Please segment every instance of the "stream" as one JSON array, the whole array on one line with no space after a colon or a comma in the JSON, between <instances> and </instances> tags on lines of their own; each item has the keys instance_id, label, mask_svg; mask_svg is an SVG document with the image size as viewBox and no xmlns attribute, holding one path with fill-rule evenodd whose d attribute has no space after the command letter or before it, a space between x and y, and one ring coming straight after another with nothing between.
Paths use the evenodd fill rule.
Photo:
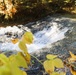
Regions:
<instances>
[{"instance_id":1,"label":"stream","mask_svg":"<svg viewBox=\"0 0 76 75\"><path fill-rule=\"evenodd\" d=\"M49 53L49 46L51 47L51 51L55 54L63 54L61 53L67 54L69 50L71 50L75 52L76 54L75 49L76 51L76 19L65 17L64 17L60 15L55 15L57 16L48 16L43 19L40 20L35 22L31 22L27 24L23 25L13 26L14 27L9 26L5 27L6 28L2 27L0 29L0 50L3 51L12 51L17 50L15 51L20 51L19 46L18 48L18 43L14 44L11 41L11 39L15 38L19 38L20 39L24 32L27 31L31 31L34 35L34 41L31 45L27 45L27 46L29 53L40 51L41 49L45 49L44 52L46 49L46 47ZM55 51L52 51L53 50Z\"/></svg>"}]
</instances>

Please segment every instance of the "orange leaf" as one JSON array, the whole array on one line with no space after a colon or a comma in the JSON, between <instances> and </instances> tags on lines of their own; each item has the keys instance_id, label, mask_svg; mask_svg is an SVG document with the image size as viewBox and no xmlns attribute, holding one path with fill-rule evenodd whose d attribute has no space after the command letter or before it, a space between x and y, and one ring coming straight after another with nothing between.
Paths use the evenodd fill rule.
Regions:
<instances>
[{"instance_id":1,"label":"orange leaf","mask_svg":"<svg viewBox=\"0 0 76 75\"><path fill-rule=\"evenodd\" d=\"M12 9L12 13L14 13L14 15L17 11L16 8L13 7Z\"/></svg>"},{"instance_id":2,"label":"orange leaf","mask_svg":"<svg viewBox=\"0 0 76 75\"><path fill-rule=\"evenodd\" d=\"M71 52L69 50L69 52L71 56L69 59L69 62L73 62L76 61L76 55L75 55Z\"/></svg>"},{"instance_id":3,"label":"orange leaf","mask_svg":"<svg viewBox=\"0 0 76 75\"><path fill-rule=\"evenodd\" d=\"M13 39L11 40L13 44L15 44L20 40L17 38L15 39Z\"/></svg>"},{"instance_id":4,"label":"orange leaf","mask_svg":"<svg viewBox=\"0 0 76 75\"><path fill-rule=\"evenodd\" d=\"M68 60L69 61L71 65L70 70L73 75L76 75L76 71L74 70L74 66L75 67L73 63L76 61L76 55L75 55L71 52L69 50L69 52L71 56Z\"/></svg>"},{"instance_id":5,"label":"orange leaf","mask_svg":"<svg viewBox=\"0 0 76 75\"><path fill-rule=\"evenodd\" d=\"M72 74L75 75L76 75L76 71L72 69L74 68L72 66L71 69L70 69Z\"/></svg>"}]
</instances>

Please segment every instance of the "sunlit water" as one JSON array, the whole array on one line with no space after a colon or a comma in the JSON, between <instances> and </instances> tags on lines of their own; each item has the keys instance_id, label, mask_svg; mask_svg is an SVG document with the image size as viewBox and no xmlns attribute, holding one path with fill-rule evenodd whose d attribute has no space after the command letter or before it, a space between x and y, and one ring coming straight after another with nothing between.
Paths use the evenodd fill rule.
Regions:
<instances>
[{"instance_id":1,"label":"sunlit water","mask_svg":"<svg viewBox=\"0 0 76 75\"><path fill-rule=\"evenodd\" d=\"M69 29L66 27L64 27L60 29L60 26L57 25L57 23L54 23L53 25L48 28L46 27L42 30L35 33L34 34L34 40L33 44L29 45L27 45L27 46L29 53L33 52L45 47L49 44L51 44L57 42L59 40L61 40L65 38L65 34ZM0 50L4 51L7 50L15 50L20 51L19 47L18 46L18 42L17 44L13 44L11 41L9 42L0 43ZM0 31L0 36L5 34L5 32L10 31L14 32L15 33L20 33L23 31L19 29L16 27L11 28L13 27L8 27L6 28L1 28ZM9 29L10 29L10 30L9 31Z\"/></svg>"},{"instance_id":2,"label":"sunlit water","mask_svg":"<svg viewBox=\"0 0 76 75\"><path fill-rule=\"evenodd\" d=\"M33 52L40 49L45 47L49 44L51 44L58 41L59 40L61 40L65 38L65 35L64 35L68 30L68 28L66 27L60 30L57 25L55 25L51 26L51 27L47 29L48 28L45 28L41 31L39 31L33 35L35 36L34 43L30 45L27 45L28 47L29 52Z\"/></svg>"}]
</instances>

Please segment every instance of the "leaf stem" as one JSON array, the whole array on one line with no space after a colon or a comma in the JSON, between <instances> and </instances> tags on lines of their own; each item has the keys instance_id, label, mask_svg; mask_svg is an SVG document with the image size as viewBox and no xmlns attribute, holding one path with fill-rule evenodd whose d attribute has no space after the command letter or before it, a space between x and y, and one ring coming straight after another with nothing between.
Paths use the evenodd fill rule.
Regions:
<instances>
[{"instance_id":1,"label":"leaf stem","mask_svg":"<svg viewBox=\"0 0 76 75\"><path fill-rule=\"evenodd\" d=\"M39 63L43 65L43 63L35 56L31 55L32 57L36 59Z\"/></svg>"}]
</instances>

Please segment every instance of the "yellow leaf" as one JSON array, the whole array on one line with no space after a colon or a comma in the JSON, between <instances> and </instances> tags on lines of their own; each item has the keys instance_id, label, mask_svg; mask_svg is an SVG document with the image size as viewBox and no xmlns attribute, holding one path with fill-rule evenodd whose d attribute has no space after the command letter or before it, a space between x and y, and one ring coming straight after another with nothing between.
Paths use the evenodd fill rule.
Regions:
<instances>
[{"instance_id":1,"label":"yellow leaf","mask_svg":"<svg viewBox=\"0 0 76 75\"><path fill-rule=\"evenodd\" d=\"M23 74L21 75L27 75L27 73L23 71L22 72Z\"/></svg>"},{"instance_id":2,"label":"yellow leaf","mask_svg":"<svg viewBox=\"0 0 76 75\"><path fill-rule=\"evenodd\" d=\"M26 54L27 52L27 48L23 41L20 41L18 45L20 49L24 51Z\"/></svg>"},{"instance_id":3,"label":"yellow leaf","mask_svg":"<svg viewBox=\"0 0 76 75\"><path fill-rule=\"evenodd\" d=\"M33 34L30 32L24 32L26 33L22 36L22 40L25 44L29 44L33 43Z\"/></svg>"},{"instance_id":4,"label":"yellow leaf","mask_svg":"<svg viewBox=\"0 0 76 75\"><path fill-rule=\"evenodd\" d=\"M54 72L49 75L61 75L57 72Z\"/></svg>"},{"instance_id":5,"label":"yellow leaf","mask_svg":"<svg viewBox=\"0 0 76 75\"><path fill-rule=\"evenodd\" d=\"M10 57L9 55L9 62L16 63L14 64L18 67L19 66L17 62L16 61L15 55L13 53Z\"/></svg>"},{"instance_id":6,"label":"yellow leaf","mask_svg":"<svg viewBox=\"0 0 76 75\"><path fill-rule=\"evenodd\" d=\"M46 60L43 64L45 71L50 74L51 73L54 71L54 67L52 59L50 62L50 60Z\"/></svg>"},{"instance_id":7,"label":"yellow leaf","mask_svg":"<svg viewBox=\"0 0 76 75\"><path fill-rule=\"evenodd\" d=\"M0 75L27 75L25 72L21 71L17 65L17 64L12 61L8 60L10 59L8 58L3 54L0 54L0 61L3 62L3 65L0 65ZM21 65L24 64L23 59L21 61L21 57L19 62L23 61L21 62L23 63L19 65ZM11 57L11 59L12 59L12 58ZM19 60L19 59L18 58L18 60Z\"/></svg>"},{"instance_id":8,"label":"yellow leaf","mask_svg":"<svg viewBox=\"0 0 76 75\"><path fill-rule=\"evenodd\" d=\"M58 58L57 58L53 60L53 65L58 68L64 68L62 60Z\"/></svg>"},{"instance_id":9,"label":"yellow leaf","mask_svg":"<svg viewBox=\"0 0 76 75\"><path fill-rule=\"evenodd\" d=\"M8 58L2 53L1 55L0 53L0 75L11 75L9 62Z\"/></svg>"},{"instance_id":10,"label":"yellow leaf","mask_svg":"<svg viewBox=\"0 0 76 75\"><path fill-rule=\"evenodd\" d=\"M16 60L19 65L19 67L28 68L26 61L23 55L21 55L23 54L19 52L16 56Z\"/></svg>"},{"instance_id":11,"label":"yellow leaf","mask_svg":"<svg viewBox=\"0 0 76 75\"><path fill-rule=\"evenodd\" d=\"M4 65L8 65L6 64L10 62L9 61L7 57L3 54L0 54L0 66Z\"/></svg>"},{"instance_id":12,"label":"yellow leaf","mask_svg":"<svg viewBox=\"0 0 76 75\"><path fill-rule=\"evenodd\" d=\"M15 39L13 39L11 40L13 44L15 44L20 40L17 38Z\"/></svg>"},{"instance_id":13,"label":"yellow leaf","mask_svg":"<svg viewBox=\"0 0 76 75\"><path fill-rule=\"evenodd\" d=\"M69 51L71 56L68 60L70 61L68 62L74 62L76 59L76 55L75 55L71 52Z\"/></svg>"},{"instance_id":14,"label":"yellow leaf","mask_svg":"<svg viewBox=\"0 0 76 75\"><path fill-rule=\"evenodd\" d=\"M61 73L57 72L53 72L53 73L49 75L66 75L66 73L64 72L59 72Z\"/></svg>"},{"instance_id":15,"label":"yellow leaf","mask_svg":"<svg viewBox=\"0 0 76 75\"><path fill-rule=\"evenodd\" d=\"M53 59L57 57L57 55L53 55L49 54L45 57L48 59Z\"/></svg>"},{"instance_id":16,"label":"yellow leaf","mask_svg":"<svg viewBox=\"0 0 76 75\"><path fill-rule=\"evenodd\" d=\"M64 72L60 72L60 75L66 75L66 73Z\"/></svg>"},{"instance_id":17,"label":"yellow leaf","mask_svg":"<svg viewBox=\"0 0 76 75\"><path fill-rule=\"evenodd\" d=\"M5 66L1 66L0 69L0 75L12 75L9 67L4 65Z\"/></svg>"},{"instance_id":18,"label":"yellow leaf","mask_svg":"<svg viewBox=\"0 0 76 75\"><path fill-rule=\"evenodd\" d=\"M22 54L20 52L16 55L11 55L9 58L11 62L16 63L17 66L19 67L28 68L26 61Z\"/></svg>"},{"instance_id":19,"label":"yellow leaf","mask_svg":"<svg viewBox=\"0 0 76 75\"><path fill-rule=\"evenodd\" d=\"M15 63L11 62L10 63L10 68L12 75L23 75L23 72L17 67Z\"/></svg>"},{"instance_id":20,"label":"yellow leaf","mask_svg":"<svg viewBox=\"0 0 76 75\"><path fill-rule=\"evenodd\" d=\"M30 64L31 57L29 53L27 53L25 57L26 62L29 64Z\"/></svg>"}]
</instances>

